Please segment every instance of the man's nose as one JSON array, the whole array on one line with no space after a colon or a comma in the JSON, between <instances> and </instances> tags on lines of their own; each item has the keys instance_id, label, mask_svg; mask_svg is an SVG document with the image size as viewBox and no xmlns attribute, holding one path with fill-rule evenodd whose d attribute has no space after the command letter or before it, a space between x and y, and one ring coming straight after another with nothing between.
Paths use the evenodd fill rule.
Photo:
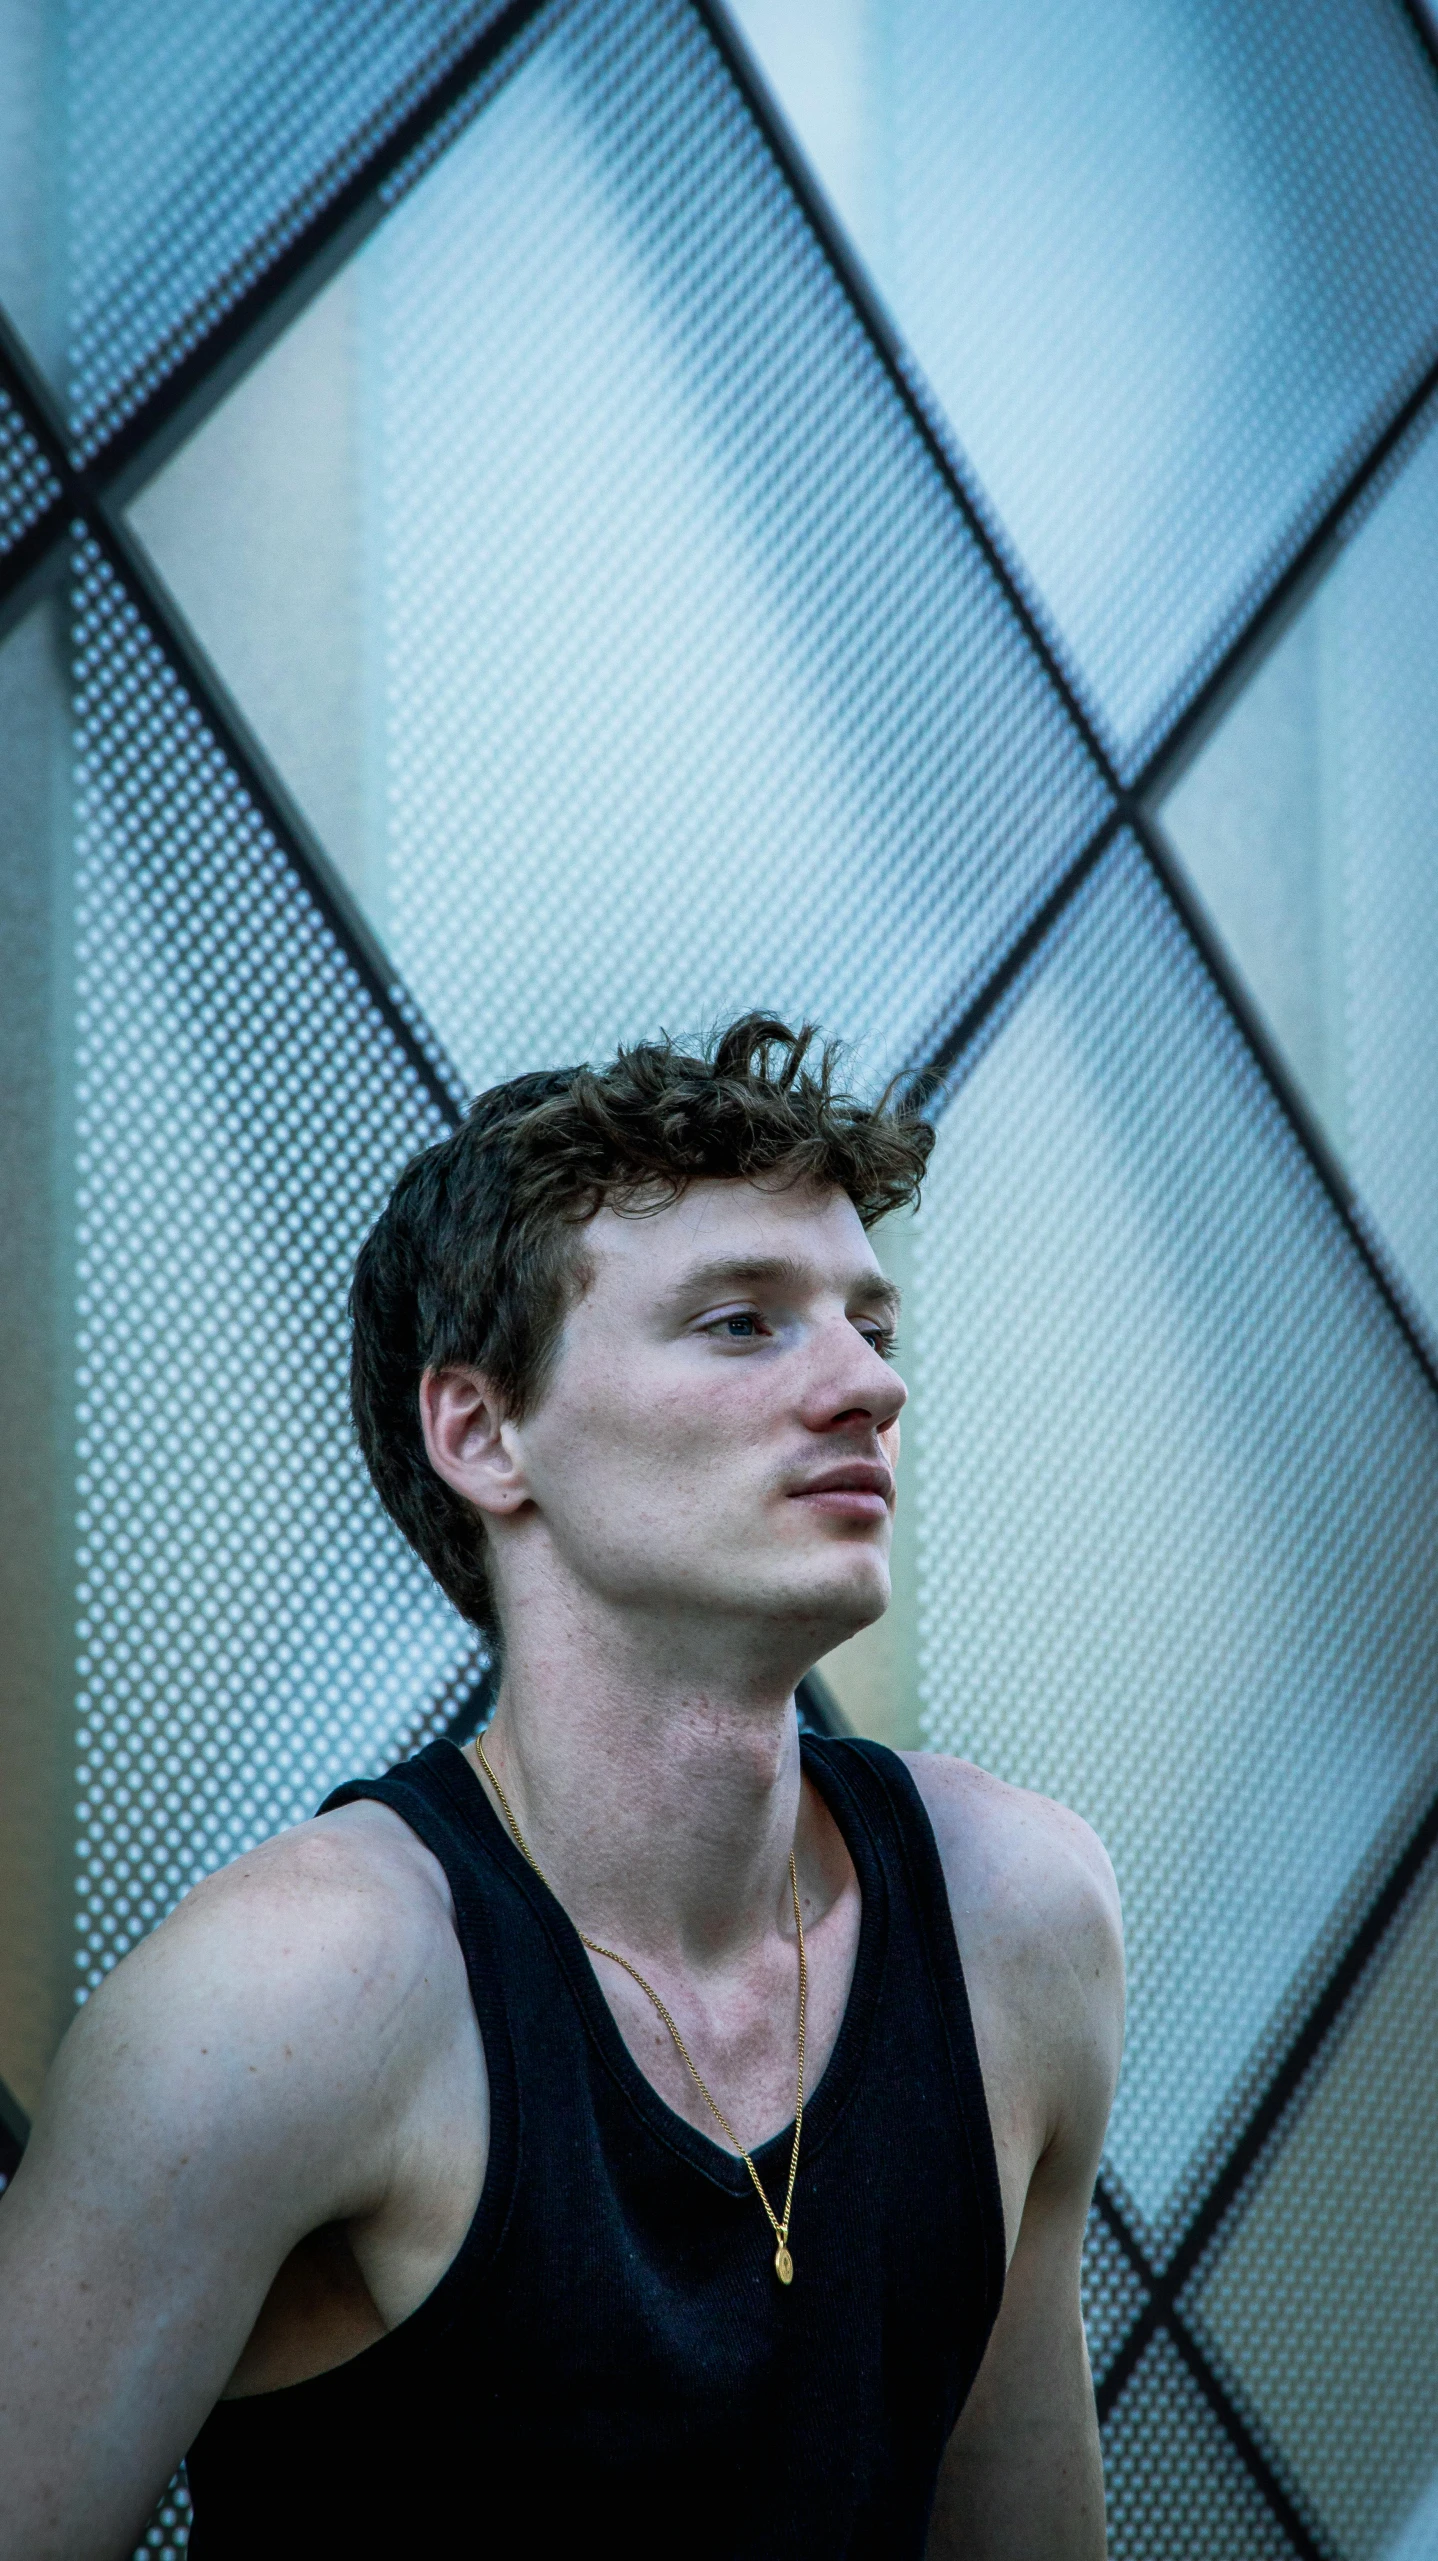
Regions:
<instances>
[{"instance_id":1,"label":"man's nose","mask_svg":"<svg viewBox=\"0 0 1438 2561\"><path fill-rule=\"evenodd\" d=\"M828 1429L864 1425L881 1432L897 1418L907 1400L907 1387L892 1364L846 1324L847 1344L835 1340L817 1369L807 1418L813 1428Z\"/></svg>"}]
</instances>

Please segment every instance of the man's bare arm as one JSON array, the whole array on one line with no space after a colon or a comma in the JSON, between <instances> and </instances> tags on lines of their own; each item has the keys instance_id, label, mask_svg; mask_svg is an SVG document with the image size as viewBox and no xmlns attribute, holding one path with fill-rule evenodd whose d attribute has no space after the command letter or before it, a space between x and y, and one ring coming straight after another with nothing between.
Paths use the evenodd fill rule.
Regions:
<instances>
[{"instance_id":1,"label":"man's bare arm","mask_svg":"<svg viewBox=\"0 0 1438 2561\"><path fill-rule=\"evenodd\" d=\"M426 2038L424 1915L385 1887L336 1823L286 1837L211 1880L109 1978L74 2022L47 2084L30 2147L0 2210L0 2289L7 2344L0 2370L0 2561L107 2561L131 2542L201 2421L225 2387L281 2262L304 2235L338 2219L371 2214L383 2200L402 2119L404 2080L418 2078Z\"/></svg>"},{"instance_id":2,"label":"man's bare arm","mask_svg":"<svg viewBox=\"0 0 1438 2561\"><path fill-rule=\"evenodd\" d=\"M1117 2076L1122 2037L1122 1953L1117 1894L1107 1856L1086 1826L1064 1810L966 1771L934 1775L932 1762L920 1779L949 1873L999 2155L1011 2249L1004 2299L981 2369L945 2457L929 2549L938 2561L1101 2561L1106 2547L1099 2438L1080 2307L1080 2264L1086 2220Z\"/></svg>"}]
</instances>

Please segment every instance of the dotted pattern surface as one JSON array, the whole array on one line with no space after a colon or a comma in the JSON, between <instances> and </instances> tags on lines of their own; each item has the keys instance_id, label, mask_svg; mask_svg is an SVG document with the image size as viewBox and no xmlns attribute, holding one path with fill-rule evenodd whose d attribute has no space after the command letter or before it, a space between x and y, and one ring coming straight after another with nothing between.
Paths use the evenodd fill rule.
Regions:
<instances>
[{"instance_id":1,"label":"dotted pattern surface","mask_svg":"<svg viewBox=\"0 0 1438 2561\"><path fill-rule=\"evenodd\" d=\"M687 9L652 0L625 12L576 8L385 228L370 260L392 942L467 1081L756 998L858 1029L879 1066L926 1048L1102 813L1102 792ZM1432 1781L1438 1623L1426 1534L1438 1481L1432 1405L1134 848L1121 845L998 1016L950 1104L918 1240L923 1687L929 1737L1078 1803L1114 1847L1129 1909L1134 2015L1115 2157L1153 2233L1168 2230L1338 1930ZM342 1292L355 1242L402 1159L440 1123L362 987L94 549L75 561L80 1994L202 1873L445 1724L477 1674L475 1646L377 1513L344 1426ZM1078 67L1068 20L1031 0L1022 150L982 14L893 6L898 192L873 257L1117 747L1137 761L1438 339L1419 291L1438 198L1432 98L1397 12L1328 0L1302 49L1238 3L1089 21ZM174 7L73 0L72 404L78 448L91 452L272 258L491 9L254 5L217 28ZM1347 2555L1408 2552L1438 2443L1424 2287L1438 2213L1421 2145L1438 1963L1438 1893L1428 1888L1191 2291L1189 2311L1254 2429ZM1288 2549L1170 2341L1155 2340L1107 2430L1111 2550L1259 2561ZM1097 2221L1085 2254L1085 2317L1100 2374L1142 2297ZM43 464L0 409L0 545L48 503ZM177 2476L139 2550L182 2552L188 2500ZM1334 2326L1365 2343L1362 2390L1333 2350Z\"/></svg>"},{"instance_id":2,"label":"dotted pattern surface","mask_svg":"<svg viewBox=\"0 0 1438 2561\"><path fill-rule=\"evenodd\" d=\"M1282 2472L1302 2484L1325 2543L1350 2561L1419 2560L1436 2548L1431 2485L1438 2483L1438 2363L1433 2352L1433 2272L1438 2263L1438 2164L1427 2136L1438 2035L1438 1873L1430 1868L1261 2167L1212 2259L1186 2292L1196 2330Z\"/></svg>"},{"instance_id":3,"label":"dotted pattern surface","mask_svg":"<svg viewBox=\"0 0 1438 2561\"><path fill-rule=\"evenodd\" d=\"M1101 2383L1117 2352L1148 2300L1147 2291L1097 2207L1090 2210L1085 2239L1082 2269L1082 2301L1090 2364L1096 2386Z\"/></svg>"},{"instance_id":4,"label":"dotted pattern surface","mask_svg":"<svg viewBox=\"0 0 1438 2561\"><path fill-rule=\"evenodd\" d=\"M1103 792L1005 601L693 14L677 0L570 12L364 251L378 434L385 740L385 929L395 961L470 1084L759 1003L858 1035L876 1069L922 1054L1103 812Z\"/></svg>"},{"instance_id":5,"label":"dotted pattern surface","mask_svg":"<svg viewBox=\"0 0 1438 2561\"><path fill-rule=\"evenodd\" d=\"M60 495L60 485L24 418L7 393L0 389L0 554L9 549Z\"/></svg>"},{"instance_id":6,"label":"dotted pattern surface","mask_svg":"<svg viewBox=\"0 0 1438 2561\"><path fill-rule=\"evenodd\" d=\"M1334 731L1338 762L1336 819L1343 855L1340 920L1344 961L1348 1159L1358 1187L1438 1340L1438 1169L1431 1137L1438 1118L1438 1034L1432 997L1438 978L1438 824L1434 742L1438 735L1438 434L1429 433L1344 554L1332 579L1333 647L1340 652L1344 678Z\"/></svg>"},{"instance_id":7,"label":"dotted pattern surface","mask_svg":"<svg viewBox=\"0 0 1438 2561\"><path fill-rule=\"evenodd\" d=\"M341 188L437 78L498 12L503 0L242 0L221 10L195 9L184 0L70 0L67 25L69 408L78 454L91 455Z\"/></svg>"},{"instance_id":8,"label":"dotted pattern surface","mask_svg":"<svg viewBox=\"0 0 1438 2561\"><path fill-rule=\"evenodd\" d=\"M1431 990L1438 981L1438 828L1433 739L1438 735L1438 438L1430 409L1423 431L1360 511L1326 580L1270 654L1164 804L1161 819L1414 1299L1438 1337L1438 1161L1430 1139L1438 1114L1438 1044Z\"/></svg>"},{"instance_id":9,"label":"dotted pattern surface","mask_svg":"<svg viewBox=\"0 0 1438 2561\"><path fill-rule=\"evenodd\" d=\"M1245 620L1375 433L1438 353L1431 245L1438 219L1438 92L1428 60L1391 0L1312 0L1298 44L1285 9L1248 0L1097 0L1079 11L1058 0L888 0L870 13L836 105L843 36L766 49L787 110L849 219L915 357L1047 607L1116 750L1132 772ZM761 45L790 15L769 0L739 1Z\"/></svg>"},{"instance_id":10,"label":"dotted pattern surface","mask_svg":"<svg viewBox=\"0 0 1438 2561\"><path fill-rule=\"evenodd\" d=\"M189 2535L192 2511L186 2478L182 2467L168 2486L142 2539L134 2552L133 2561L183 2561L189 2547Z\"/></svg>"},{"instance_id":11,"label":"dotted pattern surface","mask_svg":"<svg viewBox=\"0 0 1438 2561\"><path fill-rule=\"evenodd\" d=\"M1110 2138L1118 2173L1160 2239L1218 2145L1338 1930L1434 1783L1438 1618L1431 1526L1438 1500L1438 1409L1137 849L1122 840L1093 877L1037 970L1020 985L944 1114L917 1240L914 1376L923 1721L929 1741L1069 1803L1092 1821L1113 1856L1124 1898L1130 1974L1129 2045Z\"/></svg>"},{"instance_id":12,"label":"dotted pattern surface","mask_svg":"<svg viewBox=\"0 0 1438 2561\"><path fill-rule=\"evenodd\" d=\"M1161 2336L1145 2351L1105 2430L1104 2455L1110 2561L1291 2561L1293 2547L1256 2488L1170 2340Z\"/></svg>"},{"instance_id":13,"label":"dotted pattern surface","mask_svg":"<svg viewBox=\"0 0 1438 2561\"><path fill-rule=\"evenodd\" d=\"M345 1296L355 1248L400 1165L442 1125L354 972L96 550L77 549L74 589L77 1126L78 1972L81 1997L199 1876L304 1815L342 1776L380 1768L445 1722L474 1640L380 1512L352 1440L347 1414Z\"/></svg>"}]
</instances>

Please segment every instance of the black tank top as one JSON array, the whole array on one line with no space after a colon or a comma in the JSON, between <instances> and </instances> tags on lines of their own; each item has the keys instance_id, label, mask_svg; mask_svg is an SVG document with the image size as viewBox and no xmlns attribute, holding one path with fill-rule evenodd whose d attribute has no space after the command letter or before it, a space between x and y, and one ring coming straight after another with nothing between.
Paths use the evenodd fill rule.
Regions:
<instances>
[{"instance_id":1,"label":"black tank top","mask_svg":"<svg viewBox=\"0 0 1438 2561\"><path fill-rule=\"evenodd\" d=\"M218 2404L190 2454L193 2561L356 2561L414 2555L684 2555L688 2561L903 2561L923 2553L939 2463L998 2311L1006 2255L995 2159L959 1954L929 1818L900 1759L879 1745L804 1738L803 1764L840 1826L861 1884L862 1915L853 1985L833 2053L807 2107L792 2222L793 2286L776 2281L773 2238L741 2161L672 2112L632 2062L573 1925L516 1850L459 1750L438 1742L382 1779L341 1787L324 1808L373 1797L397 1811L445 1868L487 2061L493 2125L483 2196L458 2254L426 2302L387 2336L346 2363L300 2385ZM754 2155L771 2198L782 2198L793 2126Z\"/></svg>"}]
</instances>

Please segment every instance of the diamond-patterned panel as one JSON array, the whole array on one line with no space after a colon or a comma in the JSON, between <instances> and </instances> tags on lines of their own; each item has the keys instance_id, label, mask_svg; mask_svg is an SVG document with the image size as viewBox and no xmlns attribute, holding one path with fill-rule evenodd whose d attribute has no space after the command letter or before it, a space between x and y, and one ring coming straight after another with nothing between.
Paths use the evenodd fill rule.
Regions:
<instances>
[{"instance_id":1,"label":"diamond-patterned panel","mask_svg":"<svg viewBox=\"0 0 1438 2561\"><path fill-rule=\"evenodd\" d=\"M355 316L368 495L345 516L365 556L341 584L366 616L371 857L362 889L396 964L471 1084L756 1004L811 1016L864 1041L875 1066L923 1053L1104 811L1103 789L700 23L682 0L590 3L565 15L387 222L345 284ZM296 667L295 636L313 623L300 510L287 572L298 600L274 669L248 644L258 555L220 417L145 497L136 520L257 729L292 773L309 703L323 726L328 662ZM270 421L264 506L283 505L288 452L255 376L239 394ZM302 414L293 349L273 359L287 367L284 416ZM315 364L334 333L310 315Z\"/></svg>"},{"instance_id":2,"label":"diamond-patterned panel","mask_svg":"<svg viewBox=\"0 0 1438 2561\"><path fill-rule=\"evenodd\" d=\"M1163 805L1163 823L1404 1277L1438 1333L1438 1158L1431 1140L1438 1112L1438 722L1438 436L1432 428L1346 543L1332 571Z\"/></svg>"},{"instance_id":3,"label":"diamond-patterned panel","mask_svg":"<svg viewBox=\"0 0 1438 2561\"><path fill-rule=\"evenodd\" d=\"M1096 2386L1100 2383L1149 2298L1146 2288L1096 2205L1090 2211L1084 2246L1082 2277L1083 2314L1091 2369Z\"/></svg>"},{"instance_id":4,"label":"diamond-patterned panel","mask_svg":"<svg viewBox=\"0 0 1438 2561\"><path fill-rule=\"evenodd\" d=\"M1162 2335L1147 2348L1105 2431L1104 2460L1110 2561L1291 2561L1293 2546L1236 2453L1171 2341Z\"/></svg>"},{"instance_id":5,"label":"diamond-patterned panel","mask_svg":"<svg viewBox=\"0 0 1438 2561\"><path fill-rule=\"evenodd\" d=\"M1115 2166L1143 2215L1162 2222L1213 2145L1319 1947L1434 1777L1438 1615L1431 1526L1438 1497L1438 1408L1138 849L1121 841L1082 893L1040 963L1015 992L944 1114L916 1242L914 1405L920 1544L920 1682L928 1740L1076 1806L1110 1847L1124 1898L1131 1973L1128 2051L1110 2138Z\"/></svg>"},{"instance_id":6,"label":"diamond-patterned panel","mask_svg":"<svg viewBox=\"0 0 1438 2561\"><path fill-rule=\"evenodd\" d=\"M1434 2286L1438 2262L1438 2162L1431 2139L1438 2046L1438 1876L1430 1869L1379 1958L1210 2260L1187 2292L1199 2337L1285 2467L1301 2480L1330 2545L1346 2561L1386 2561L1396 2544L1413 2561L1438 2549L1430 2485L1438 2479L1438 2355L1435 2351Z\"/></svg>"},{"instance_id":7,"label":"diamond-patterned panel","mask_svg":"<svg viewBox=\"0 0 1438 2561\"><path fill-rule=\"evenodd\" d=\"M0 388L0 555L9 549L61 495L61 484L46 460L23 415L8 394Z\"/></svg>"},{"instance_id":8,"label":"diamond-patterned panel","mask_svg":"<svg viewBox=\"0 0 1438 2561\"><path fill-rule=\"evenodd\" d=\"M1040 594L1127 769L1134 771L1335 493L1349 469L1438 352L1431 246L1438 226L1438 92L1429 62L1394 0L1311 0L1299 26L1282 0L1004 0L885 0L881 9L837 9L827 0L735 0L793 123L852 228L906 339Z\"/></svg>"},{"instance_id":9,"label":"diamond-patterned panel","mask_svg":"<svg viewBox=\"0 0 1438 2561\"><path fill-rule=\"evenodd\" d=\"M82 1995L200 1874L308 1812L340 1777L384 1763L442 1722L473 1639L378 1508L352 1440L347 1412L345 1295L355 1248L402 1162L443 1124L313 902L246 799L135 611L88 540L77 551L75 585L77 1350L79 1971Z\"/></svg>"},{"instance_id":10,"label":"diamond-patterned panel","mask_svg":"<svg viewBox=\"0 0 1438 2561\"><path fill-rule=\"evenodd\" d=\"M68 153L69 409L78 450L90 455L333 197L425 91L499 12L503 0L238 0L221 9L195 8L183 0L75 0L68 13L64 66Z\"/></svg>"}]
</instances>

